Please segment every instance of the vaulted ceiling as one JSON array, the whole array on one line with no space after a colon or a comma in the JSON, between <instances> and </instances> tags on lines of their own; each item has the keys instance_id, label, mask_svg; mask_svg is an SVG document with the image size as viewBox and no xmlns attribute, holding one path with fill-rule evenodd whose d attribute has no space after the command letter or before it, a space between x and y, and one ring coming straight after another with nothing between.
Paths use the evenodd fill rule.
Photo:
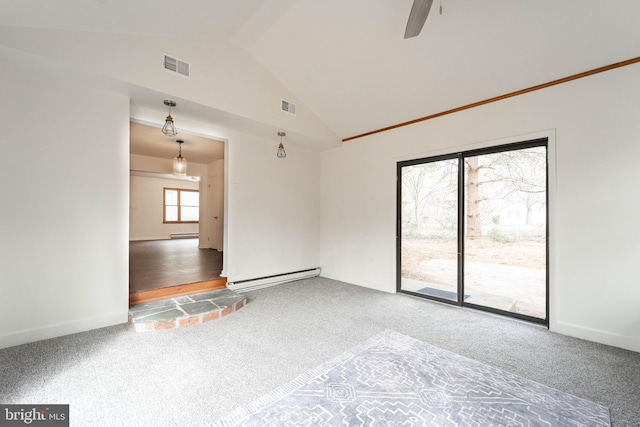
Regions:
<instances>
[{"instance_id":1,"label":"vaulted ceiling","mask_svg":"<svg viewBox=\"0 0 640 427\"><path fill-rule=\"evenodd\" d=\"M335 147L341 139L533 86L620 61L640 56L640 2L633 0L604 1L598 0L436 0L422 32L418 37L406 40L402 37L413 0L186 0L179 2L167 0L31 0L1 0L0 5L0 43L19 50L26 42L14 43L16 28L39 29L72 31L99 40L100 34L154 38L215 46L226 45L245 51L297 98L330 132L320 138L328 142L314 147L321 149ZM140 91L131 104L155 109L158 100ZM266 126L264 132L286 127L287 121L254 118ZM252 112L238 105L231 115L252 119ZM194 99L194 114L209 107ZM207 115L225 120L223 111ZM46 49L63 51L65 46L57 45ZM297 129L303 142L304 128ZM241 85L230 80L226 86Z\"/></svg>"}]
</instances>

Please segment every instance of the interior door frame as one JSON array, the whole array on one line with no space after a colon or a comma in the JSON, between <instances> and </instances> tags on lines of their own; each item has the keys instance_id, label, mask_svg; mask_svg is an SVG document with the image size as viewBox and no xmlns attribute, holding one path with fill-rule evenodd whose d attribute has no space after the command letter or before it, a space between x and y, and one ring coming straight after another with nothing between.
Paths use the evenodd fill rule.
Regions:
<instances>
[{"instance_id":1,"label":"interior door frame","mask_svg":"<svg viewBox=\"0 0 640 427\"><path fill-rule=\"evenodd\" d=\"M222 252L222 223L220 218L221 214L220 204L221 206L220 187L220 175L218 173L208 176L207 186L208 204L208 247Z\"/></svg>"},{"instance_id":2,"label":"interior door frame","mask_svg":"<svg viewBox=\"0 0 640 427\"><path fill-rule=\"evenodd\" d=\"M426 299L462 307L466 307L540 324L549 327L550 294L549 247L549 137L542 137L523 141L491 146L397 162L396 184L396 291ZM464 302L464 265L465 189L465 175L464 158L544 146L546 154L545 171L545 213L546 217L545 234L545 319L476 304ZM451 300L401 289L402 271L401 243L402 239L402 167L453 159L458 158L458 193L457 244L458 248L457 259L457 300Z\"/></svg>"}]
</instances>

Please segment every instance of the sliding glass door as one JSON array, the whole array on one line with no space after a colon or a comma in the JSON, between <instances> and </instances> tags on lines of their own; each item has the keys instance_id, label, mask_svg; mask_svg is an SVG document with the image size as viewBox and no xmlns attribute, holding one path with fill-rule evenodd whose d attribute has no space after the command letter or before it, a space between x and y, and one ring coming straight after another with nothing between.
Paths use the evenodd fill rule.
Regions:
<instances>
[{"instance_id":1,"label":"sliding glass door","mask_svg":"<svg viewBox=\"0 0 640 427\"><path fill-rule=\"evenodd\" d=\"M401 209L403 221L400 222L402 241L401 247L402 273L400 280L401 290L458 302L458 203L458 187L459 161L457 157L446 157L406 163L401 169L402 196Z\"/></svg>"},{"instance_id":2,"label":"sliding glass door","mask_svg":"<svg viewBox=\"0 0 640 427\"><path fill-rule=\"evenodd\" d=\"M398 291L446 302L468 306L547 324L548 320L547 275L547 160L546 139L398 163Z\"/></svg>"}]
</instances>

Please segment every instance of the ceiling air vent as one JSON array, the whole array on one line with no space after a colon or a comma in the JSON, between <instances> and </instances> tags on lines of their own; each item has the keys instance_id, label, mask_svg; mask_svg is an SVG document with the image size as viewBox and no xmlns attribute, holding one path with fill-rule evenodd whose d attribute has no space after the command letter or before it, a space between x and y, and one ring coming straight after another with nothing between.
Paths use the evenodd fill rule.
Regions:
<instances>
[{"instance_id":1,"label":"ceiling air vent","mask_svg":"<svg viewBox=\"0 0 640 427\"><path fill-rule=\"evenodd\" d=\"M186 77L190 77L190 63L181 60L170 56L164 53L164 58L163 65L164 69L168 71L173 72Z\"/></svg>"},{"instance_id":2,"label":"ceiling air vent","mask_svg":"<svg viewBox=\"0 0 640 427\"><path fill-rule=\"evenodd\" d=\"M296 115L296 105L290 102L285 100L281 100L281 111L285 112Z\"/></svg>"}]
</instances>

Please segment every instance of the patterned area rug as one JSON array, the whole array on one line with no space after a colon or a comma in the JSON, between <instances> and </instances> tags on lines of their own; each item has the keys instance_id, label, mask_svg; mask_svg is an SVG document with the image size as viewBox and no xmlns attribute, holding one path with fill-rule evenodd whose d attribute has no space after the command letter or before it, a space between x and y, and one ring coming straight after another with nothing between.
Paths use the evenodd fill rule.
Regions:
<instances>
[{"instance_id":1,"label":"patterned area rug","mask_svg":"<svg viewBox=\"0 0 640 427\"><path fill-rule=\"evenodd\" d=\"M395 332L387 330L373 337L313 370L308 372L250 404L239 408L215 422L214 426L479 426L582 426L589 427L610 426L609 409L594 403L489 366Z\"/></svg>"}]
</instances>

